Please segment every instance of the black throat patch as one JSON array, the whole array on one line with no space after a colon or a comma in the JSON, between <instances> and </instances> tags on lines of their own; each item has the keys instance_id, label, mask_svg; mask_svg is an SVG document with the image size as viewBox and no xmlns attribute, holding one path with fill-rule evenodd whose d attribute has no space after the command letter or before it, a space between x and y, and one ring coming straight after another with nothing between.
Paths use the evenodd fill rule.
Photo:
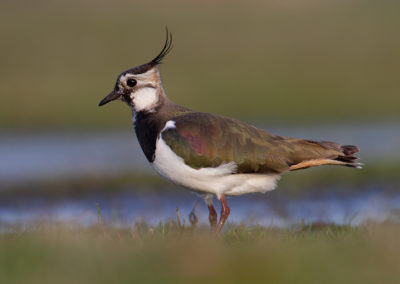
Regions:
<instances>
[{"instance_id":1,"label":"black throat patch","mask_svg":"<svg viewBox=\"0 0 400 284\"><path fill-rule=\"evenodd\" d=\"M143 111L136 113L135 118L136 118L134 126L137 137L141 147L148 161L152 163L155 159L156 141L165 123L165 121L155 113L151 113Z\"/></svg>"}]
</instances>

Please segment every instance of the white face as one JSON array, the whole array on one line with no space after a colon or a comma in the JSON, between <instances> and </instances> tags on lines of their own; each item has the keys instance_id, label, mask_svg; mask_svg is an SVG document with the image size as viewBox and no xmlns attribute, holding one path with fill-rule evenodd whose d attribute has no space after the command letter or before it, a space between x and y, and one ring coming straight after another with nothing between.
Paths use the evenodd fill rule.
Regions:
<instances>
[{"instance_id":1,"label":"white face","mask_svg":"<svg viewBox=\"0 0 400 284\"><path fill-rule=\"evenodd\" d=\"M145 111L152 112L158 104L160 100L160 82L158 70L154 68L142 74L128 74L122 75L119 79L118 88L125 91L126 95L121 98L124 101L136 112Z\"/></svg>"}]
</instances>

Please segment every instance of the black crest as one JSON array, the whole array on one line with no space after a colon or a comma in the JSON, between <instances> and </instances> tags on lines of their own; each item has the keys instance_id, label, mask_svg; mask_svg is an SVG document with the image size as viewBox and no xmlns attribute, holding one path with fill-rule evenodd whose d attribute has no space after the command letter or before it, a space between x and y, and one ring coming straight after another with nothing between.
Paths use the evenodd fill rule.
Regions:
<instances>
[{"instance_id":1,"label":"black crest","mask_svg":"<svg viewBox=\"0 0 400 284\"><path fill-rule=\"evenodd\" d=\"M164 45L160 53L151 61L147 64L154 66L162 63L163 58L171 51L172 47L172 33L168 31L168 28L166 28L166 40Z\"/></svg>"},{"instance_id":2,"label":"black crest","mask_svg":"<svg viewBox=\"0 0 400 284\"><path fill-rule=\"evenodd\" d=\"M160 53L153 59L149 62L145 64L135 67L126 71L125 73L141 74L146 72L155 66L161 64L164 57L171 51L172 47L172 34L166 27L166 40L162 49Z\"/></svg>"}]
</instances>

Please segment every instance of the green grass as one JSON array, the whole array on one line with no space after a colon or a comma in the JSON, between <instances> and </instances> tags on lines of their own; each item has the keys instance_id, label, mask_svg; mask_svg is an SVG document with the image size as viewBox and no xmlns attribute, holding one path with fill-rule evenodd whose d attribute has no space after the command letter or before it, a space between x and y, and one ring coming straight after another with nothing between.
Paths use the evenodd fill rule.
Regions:
<instances>
[{"instance_id":1,"label":"green grass","mask_svg":"<svg viewBox=\"0 0 400 284\"><path fill-rule=\"evenodd\" d=\"M173 101L197 110L244 118L248 121L276 121L293 124L300 123L351 122L398 119L400 102L398 78L400 35L397 28L400 23L398 15L399 3L391 0L375 1L354 0L348 1L248 1L213 1L189 2L180 0L166 1L104 1L97 3L90 1L1 1L0 6L0 54L1 58L0 73L0 130L37 129L131 127L130 111L119 102L100 109L96 105L113 87L117 75L122 71L151 59L163 45L165 24L174 32L174 48L162 68L166 91Z\"/></svg>"},{"instance_id":2,"label":"green grass","mask_svg":"<svg viewBox=\"0 0 400 284\"><path fill-rule=\"evenodd\" d=\"M153 228L140 223L129 229L115 229L100 223L92 228L82 228L65 224L34 224L28 229L0 235L0 283L202 283L206 282L241 283L398 283L398 272L400 268L400 226L389 222L380 224L368 223L358 227L327 225L300 226L287 229L267 228L256 226L230 225L221 236L216 237L205 228L180 227L173 221Z\"/></svg>"}]
</instances>

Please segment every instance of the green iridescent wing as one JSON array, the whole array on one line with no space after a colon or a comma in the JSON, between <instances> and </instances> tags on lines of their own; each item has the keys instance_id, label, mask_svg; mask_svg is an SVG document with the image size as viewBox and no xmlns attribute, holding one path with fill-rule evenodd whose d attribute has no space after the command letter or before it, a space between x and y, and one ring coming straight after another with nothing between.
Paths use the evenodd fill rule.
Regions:
<instances>
[{"instance_id":1,"label":"green iridescent wing","mask_svg":"<svg viewBox=\"0 0 400 284\"><path fill-rule=\"evenodd\" d=\"M175 123L176 128L169 128L162 132L162 138L166 143L178 156L182 157L186 164L196 169L207 167L216 167L223 163L236 162L238 173L280 173L288 170L290 166L306 160L321 158L336 158L341 153L339 144L328 142L317 142L300 139L280 137L233 119L209 114L193 112L172 118Z\"/></svg>"}]
</instances>

